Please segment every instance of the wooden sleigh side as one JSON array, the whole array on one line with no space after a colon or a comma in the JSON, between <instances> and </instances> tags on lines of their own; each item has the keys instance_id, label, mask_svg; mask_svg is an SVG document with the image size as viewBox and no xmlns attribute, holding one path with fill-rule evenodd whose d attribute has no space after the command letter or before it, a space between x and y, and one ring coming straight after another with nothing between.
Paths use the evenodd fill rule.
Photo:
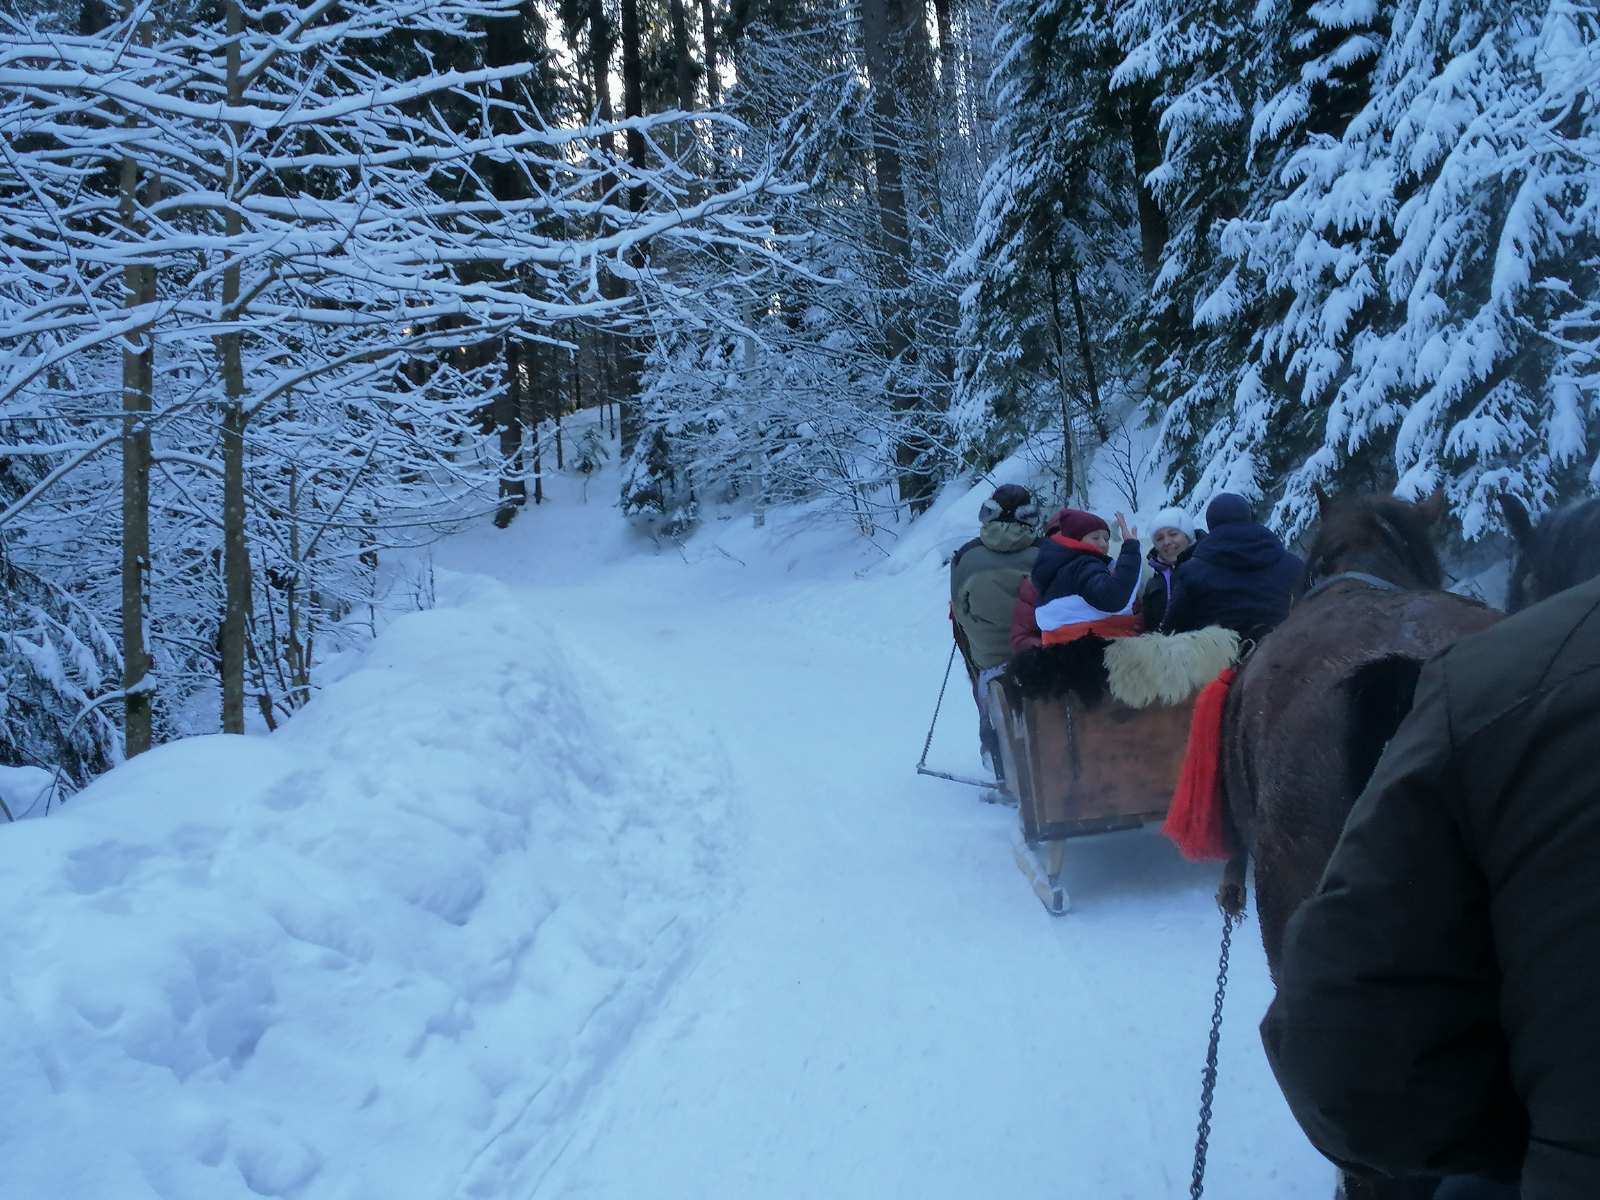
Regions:
<instances>
[{"instance_id":1,"label":"wooden sleigh side","mask_svg":"<svg viewBox=\"0 0 1600 1200\"><path fill-rule=\"evenodd\" d=\"M990 718L999 736L1007 786L1018 801L1023 836L1016 848L1018 861L1043 903L1054 913L1066 912L1069 901L1061 880L1065 842L1072 838L1136 828L1164 818L1179 775L1188 737L1192 702L1135 709L1109 698L1090 709L1073 697L1024 699L1012 680L992 680L987 698Z\"/></svg>"}]
</instances>

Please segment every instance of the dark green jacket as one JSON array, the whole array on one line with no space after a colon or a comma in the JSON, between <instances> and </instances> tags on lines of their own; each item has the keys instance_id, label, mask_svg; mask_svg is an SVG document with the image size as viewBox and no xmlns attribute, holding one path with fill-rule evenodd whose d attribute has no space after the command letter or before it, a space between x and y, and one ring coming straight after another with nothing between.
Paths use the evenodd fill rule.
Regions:
<instances>
[{"instance_id":1,"label":"dark green jacket","mask_svg":"<svg viewBox=\"0 0 1600 1200\"><path fill-rule=\"evenodd\" d=\"M1032 528L1017 523L996 521L983 525L980 536L959 549L951 561L951 597L954 616L966 638L976 667L981 671L1004 663L1009 659L1011 619L1022 581L1029 575L1037 554L1038 539Z\"/></svg>"},{"instance_id":2,"label":"dark green jacket","mask_svg":"<svg viewBox=\"0 0 1600 1200\"><path fill-rule=\"evenodd\" d=\"M1261 1029L1268 1056L1291 1107L1315 1145L1335 1161L1392 1174L1521 1174L1523 1200L1594 1200L1600 1189L1600 579L1570 589L1452 647L1423 670L1414 705L1353 811L1319 888L1289 922L1278 994Z\"/></svg>"}]
</instances>

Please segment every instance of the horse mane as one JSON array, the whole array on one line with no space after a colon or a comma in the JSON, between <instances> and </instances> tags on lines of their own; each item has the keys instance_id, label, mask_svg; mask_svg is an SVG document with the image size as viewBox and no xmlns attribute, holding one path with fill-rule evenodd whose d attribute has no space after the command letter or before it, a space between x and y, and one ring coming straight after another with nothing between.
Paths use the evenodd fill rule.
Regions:
<instances>
[{"instance_id":1,"label":"horse mane","mask_svg":"<svg viewBox=\"0 0 1600 1200\"><path fill-rule=\"evenodd\" d=\"M1431 516L1422 506L1389 496L1346 496L1327 501L1306 557L1307 568L1301 591L1308 589L1314 582L1347 571L1365 571L1402 586L1422 590L1439 590L1443 584L1443 569L1430 533Z\"/></svg>"},{"instance_id":2,"label":"horse mane","mask_svg":"<svg viewBox=\"0 0 1600 1200\"><path fill-rule=\"evenodd\" d=\"M1591 499L1572 504L1548 514L1535 527L1524 520L1512 526L1519 551L1509 586L1508 607L1516 611L1600 574L1600 499Z\"/></svg>"}]
</instances>

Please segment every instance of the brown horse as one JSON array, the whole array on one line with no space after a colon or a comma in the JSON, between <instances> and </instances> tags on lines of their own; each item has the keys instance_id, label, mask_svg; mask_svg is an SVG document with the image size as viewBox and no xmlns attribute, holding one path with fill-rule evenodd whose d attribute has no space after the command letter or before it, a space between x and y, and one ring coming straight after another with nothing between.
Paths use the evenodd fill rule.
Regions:
<instances>
[{"instance_id":1,"label":"brown horse","mask_svg":"<svg viewBox=\"0 0 1600 1200\"><path fill-rule=\"evenodd\" d=\"M1318 491L1321 519L1309 552L1302 592L1289 616L1245 661L1230 692L1224 719L1223 782L1230 816L1240 843L1254 861L1256 906L1269 967L1276 974L1288 917L1315 889L1353 806L1388 741L1409 709L1422 663L1454 642L1491 625L1502 615L1470 600L1441 591L1442 570L1429 533L1444 509L1440 496L1416 505L1384 496L1329 500ZM1435 1182L1345 1177L1342 1194L1350 1200L1420 1200L1433 1194Z\"/></svg>"}]
</instances>

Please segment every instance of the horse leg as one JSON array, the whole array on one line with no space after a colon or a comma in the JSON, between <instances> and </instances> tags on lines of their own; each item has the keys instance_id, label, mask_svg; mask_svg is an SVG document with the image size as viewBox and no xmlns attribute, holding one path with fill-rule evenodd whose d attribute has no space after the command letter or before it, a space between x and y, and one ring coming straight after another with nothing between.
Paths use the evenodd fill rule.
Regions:
<instances>
[{"instance_id":1,"label":"horse leg","mask_svg":"<svg viewBox=\"0 0 1600 1200\"><path fill-rule=\"evenodd\" d=\"M1254 851L1255 866L1254 875L1255 905L1261 939L1271 973L1275 982L1288 920L1299 903L1309 894L1309 890L1298 876L1296 859L1291 848L1283 846L1270 814L1261 821Z\"/></svg>"}]
</instances>

